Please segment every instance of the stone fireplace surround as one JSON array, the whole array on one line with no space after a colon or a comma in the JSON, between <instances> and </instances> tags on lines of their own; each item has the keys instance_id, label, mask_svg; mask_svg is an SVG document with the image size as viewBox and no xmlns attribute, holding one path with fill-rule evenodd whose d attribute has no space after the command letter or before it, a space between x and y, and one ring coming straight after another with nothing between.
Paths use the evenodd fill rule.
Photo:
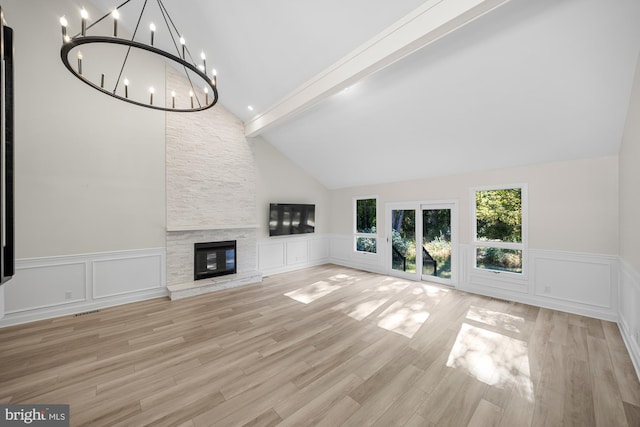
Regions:
<instances>
[{"instance_id":1,"label":"stone fireplace surround","mask_svg":"<svg viewBox=\"0 0 640 427\"><path fill-rule=\"evenodd\" d=\"M167 274L166 281L171 299L175 299L262 281L262 276L257 270L257 208L256 203L257 167L252 144L244 135L244 123L219 104L208 110L188 114L166 112L166 204L167 208L166 257ZM237 273L195 281L193 276L194 262L194 243L236 240ZM188 93L192 88L172 67L167 67L165 95L169 97L171 92Z\"/></svg>"},{"instance_id":2,"label":"stone fireplace surround","mask_svg":"<svg viewBox=\"0 0 640 427\"><path fill-rule=\"evenodd\" d=\"M256 269L257 252L256 241L257 226L245 226L241 228L212 229L204 230L176 230L167 232L167 286L172 300L234 287L261 282L262 276ZM237 273L193 281L194 243L220 241L236 239Z\"/></svg>"}]
</instances>

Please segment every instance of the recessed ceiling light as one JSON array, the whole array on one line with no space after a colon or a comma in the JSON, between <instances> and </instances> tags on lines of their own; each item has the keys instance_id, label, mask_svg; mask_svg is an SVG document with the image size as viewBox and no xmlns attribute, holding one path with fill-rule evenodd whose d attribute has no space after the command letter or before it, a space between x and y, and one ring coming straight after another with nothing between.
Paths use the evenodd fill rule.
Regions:
<instances>
[{"instance_id":1,"label":"recessed ceiling light","mask_svg":"<svg viewBox=\"0 0 640 427\"><path fill-rule=\"evenodd\" d=\"M254 107L250 105L247 106L248 110L253 111L254 109Z\"/></svg>"}]
</instances>

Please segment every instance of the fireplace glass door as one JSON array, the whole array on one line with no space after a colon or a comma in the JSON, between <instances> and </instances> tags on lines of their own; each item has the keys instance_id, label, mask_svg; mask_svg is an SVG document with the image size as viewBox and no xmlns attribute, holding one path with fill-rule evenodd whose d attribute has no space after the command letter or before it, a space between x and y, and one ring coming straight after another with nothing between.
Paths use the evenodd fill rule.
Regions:
<instances>
[{"instance_id":1,"label":"fireplace glass door","mask_svg":"<svg viewBox=\"0 0 640 427\"><path fill-rule=\"evenodd\" d=\"M236 273L236 241L224 241L220 242L196 243L194 249L194 280L198 280L207 278Z\"/></svg>"}]
</instances>

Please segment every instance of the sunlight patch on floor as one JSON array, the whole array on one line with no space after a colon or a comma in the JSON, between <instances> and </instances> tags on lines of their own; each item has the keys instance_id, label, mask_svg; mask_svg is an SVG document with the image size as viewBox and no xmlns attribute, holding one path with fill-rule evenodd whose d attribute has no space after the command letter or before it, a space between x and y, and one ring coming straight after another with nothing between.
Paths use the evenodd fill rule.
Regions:
<instances>
[{"instance_id":1,"label":"sunlight patch on floor","mask_svg":"<svg viewBox=\"0 0 640 427\"><path fill-rule=\"evenodd\" d=\"M525 319L521 317L499 312L489 310L479 307L471 306L467 315L467 319L486 324L487 325L501 328L511 332L521 333L521 329L525 323Z\"/></svg>"},{"instance_id":2,"label":"sunlight patch on floor","mask_svg":"<svg viewBox=\"0 0 640 427\"><path fill-rule=\"evenodd\" d=\"M425 304L421 302L407 303L395 302L382 313L378 316L379 320L377 325L382 328L402 335L411 338L428 318L430 314L425 308Z\"/></svg>"},{"instance_id":3,"label":"sunlight patch on floor","mask_svg":"<svg viewBox=\"0 0 640 427\"><path fill-rule=\"evenodd\" d=\"M411 293L417 297L425 297L429 299L432 304L438 304L449 292L449 290L440 288L432 285L422 284L413 288Z\"/></svg>"},{"instance_id":4,"label":"sunlight patch on floor","mask_svg":"<svg viewBox=\"0 0 640 427\"><path fill-rule=\"evenodd\" d=\"M319 281L312 284L284 294L286 296L304 304L308 304L331 293L341 288L343 285L334 284L324 281Z\"/></svg>"},{"instance_id":5,"label":"sunlight patch on floor","mask_svg":"<svg viewBox=\"0 0 640 427\"><path fill-rule=\"evenodd\" d=\"M533 401L533 385L530 378L530 372L527 343L495 332L463 323L448 358L447 367L462 369L478 380L486 384L506 390L512 389L524 398Z\"/></svg>"},{"instance_id":6,"label":"sunlight patch on floor","mask_svg":"<svg viewBox=\"0 0 640 427\"><path fill-rule=\"evenodd\" d=\"M360 321L366 318L376 310L387 302L391 298L381 298L377 299L374 299L360 303L348 311L344 311L348 316L352 318Z\"/></svg>"},{"instance_id":7,"label":"sunlight patch on floor","mask_svg":"<svg viewBox=\"0 0 640 427\"><path fill-rule=\"evenodd\" d=\"M363 291L363 293L377 292L386 293L390 292L397 293L401 292L409 286L409 283L405 282L395 281L388 283L384 283L372 288Z\"/></svg>"}]
</instances>

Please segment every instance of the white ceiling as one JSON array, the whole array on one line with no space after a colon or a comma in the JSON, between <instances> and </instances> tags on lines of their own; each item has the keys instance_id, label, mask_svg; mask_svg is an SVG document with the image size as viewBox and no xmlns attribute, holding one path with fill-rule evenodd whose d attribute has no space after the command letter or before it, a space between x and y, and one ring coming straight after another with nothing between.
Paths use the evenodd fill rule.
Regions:
<instances>
[{"instance_id":1,"label":"white ceiling","mask_svg":"<svg viewBox=\"0 0 640 427\"><path fill-rule=\"evenodd\" d=\"M557 161L617 154L622 135L635 65L640 49L640 1L634 0L513 0L415 53L358 82L349 89L332 96L262 133L262 137L329 188L336 188ZM194 52L206 47L208 64L218 69L220 103L246 122L263 111L422 4L423 0L321 0L224 0L162 0ZM114 6L112 1L94 0L105 9Z\"/></svg>"}]
</instances>

